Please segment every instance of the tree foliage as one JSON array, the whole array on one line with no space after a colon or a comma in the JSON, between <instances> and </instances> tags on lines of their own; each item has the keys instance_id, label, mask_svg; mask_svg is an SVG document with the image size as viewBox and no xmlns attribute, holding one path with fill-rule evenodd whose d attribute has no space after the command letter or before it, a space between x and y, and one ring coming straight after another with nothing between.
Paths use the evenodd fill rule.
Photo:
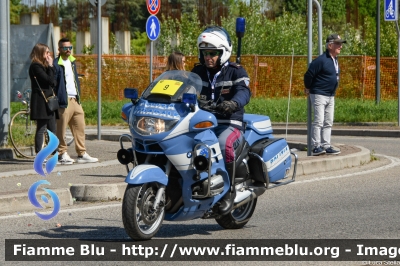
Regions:
<instances>
[{"instance_id":1,"label":"tree foliage","mask_svg":"<svg viewBox=\"0 0 400 266\"><path fill-rule=\"evenodd\" d=\"M60 0L59 7L59 15L62 20L70 20L72 24L72 31L77 31L77 19L76 14L78 13L77 11L77 7L78 1L83 1L81 0Z\"/></svg>"},{"instance_id":2,"label":"tree foliage","mask_svg":"<svg viewBox=\"0 0 400 266\"><path fill-rule=\"evenodd\" d=\"M138 31L134 33L134 37L131 41L131 49L130 53L133 55L145 55L146 53L146 45L148 41L148 38L146 32L140 32Z\"/></svg>"},{"instance_id":3,"label":"tree foliage","mask_svg":"<svg viewBox=\"0 0 400 266\"><path fill-rule=\"evenodd\" d=\"M235 36L236 18L240 16L246 18L246 30L245 35L242 39L242 54L275 55L286 55L294 53L294 55L307 55L307 21L304 15L306 6L306 0L278 0L267 3L268 8L282 9L281 15L272 20L267 18L264 14L265 8L265 0L253 0L249 1L241 0L236 1L232 0L229 3L229 17L222 19L222 25L230 33L234 48L232 53L236 55L237 43ZM369 15L377 13L373 11L374 6L367 0L358 0L361 12L365 17L363 25L357 28L350 23L345 23L346 7L346 0L329 1L325 0L323 4L323 19L322 40L318 40L318 24L317 17L314 13L312 31L313 55L319 54L318 46L322 44L322 51L325 51L325 38L331 33L336 32L348 41L343 47L341 54L346 55L376 55L376 28L375 17ZM195 12L192 12L190 20L175 21L167 20L161 23L162 33L160 37L161 46L159 52L165 55L169 54L179 43L179 49L189 55L197 54L196 43L197 37L201 32ZM397 38L395 24L391 22L385 22L381 15L381 56L397 56ZM181 32L181 27L193 29L186 33ZM347 5L353 0L348 0ZM376 5L376 0L371 1ZM179 29L176 33L173 29Z\"/></svg>"},{"instance_id":4,"label":"tree foliage","mask_svg":"<svg viewBox=\"0 0 400 266\"><path fill-rule=\"evenodd\" d=\"M140 4L136 6L132 6L129 13L130 15L129 20L131 24L131 34L136 31L145 32L145 27L147 18L148 10L147 12L146 2L142 0L137 0Z\"/></svg>"},{"instance_id":5,"label":"tree foliage","mask_svg":"<svg viewBox=\"0 0 400 266\"><path fill-rule=\"evenodd\" d=\"M10 0L10 24L18 24L20 21L20 15L23 11L27 9L27 7L22 5L21 2L21 0Z\"/></svg>"},{"instance_id":6,"label":"tree foliage","mask_svg":"<svg viewBox=\"0 0 400 266\"><path fill-rule=\"evenodd\" d=\"M186 55L196 55L197 53L196 43L198 35L202 32L203 27L201 27L199 19L198 20L196 9L194 12L183 14L180 22L176 19L168 18L163 17L161 24L161 33L157 43L157 47L159 54L165 55L169 54L175 50L178 50Z\"/></svg>"},{"instance_id":7,"label":"tree foliage","mask_svg":"<svg viewBox=\"0 0 400 266\"><path fill-rule=\"evenodd\" d=\"M304 44L306 43L306 36L303 31L306 27L306 23L300 14L291 14L286 12L281 16L273 20L267 19L263 14L259 12L262 6L254 1L254 2L249 5L241 5L238 9L240 10L241 16L246 19L246 30L244 38L242 38L242 54L259 54L268 55L273 54L277 55L288 54L292 54L292 49L295 49L295 54L304 54L307 48ZM223 26L230 32L231 36L236 36L236 17L224 19L223 22ZM232 37L235 48L237 45L237 41ZM236 52L234 48L234 55Z\"/></svg>"},{"instance_id":8,"label":"tree foliage","mask_svg":"<svg viewBox=\"0 0 400 266\"><path fill-rule=\"evenodd\" d=\"M307 54L307 0L217 0L229 8L229 16L221 19L221 26L227 29L233 42L233 56L237 51L237 40L235 37L236 17L244 17L246 21L246 31L242 43L242 54L283 55L291 54L300 55ZM374 56L376 52L376 0L318 0L322 8L323 27L322 40L318 40L318 27L315 3L313 7L313 27L312 31L313 51L315 55L319 53L318 44L322 42L324 51L325 37L332 32L338 33L348 41L343 47L341 54L366 55ZM169 0L168 4L178 6L182 15L180 20L162 17L161 22L161 32L156 47L160 55L167 55L174 50L179 50L188 55L197 55L198 51L196 47L197 38L204 28L203 19L198 17L197 7L198 1L190 0ZM145 47L148 42L145 32L145 26L148 13L145 0L108 0L103 8L112 25L116 23L125 30L130 30L132 38L132 54L145 54ZM383 10L383 4L381 4L380 42L381 56L397 56L397 37L395 23L384 21ZM73 24L72 32L76 31L77 20L76 16L79 3L87 3L88 0L59 0L59 17L64 20L71 20ZM20 14L29 9L21 0L10 0L10 23L18 23ZM267 16L271 11L275 16Z\"/></svg>"}]
</instances>

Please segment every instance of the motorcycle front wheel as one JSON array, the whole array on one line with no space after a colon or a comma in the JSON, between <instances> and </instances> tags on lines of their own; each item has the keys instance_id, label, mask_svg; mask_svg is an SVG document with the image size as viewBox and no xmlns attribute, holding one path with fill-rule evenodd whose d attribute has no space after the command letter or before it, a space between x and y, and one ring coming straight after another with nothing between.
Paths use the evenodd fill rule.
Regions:
<instances>
[{"instance_id":1,"label":"motorcycle front wheel","mask_svg":"<svg viewBox=\"0 0 400 266\"><path fill-rule=\"evenodd\" d=\"M122 216L124 228L129 236L134 240L147 240L152 238L158 231L162 224L165 214L164 207L157 210L152 209L154 203L158 188L156 184L145 184L143 185L128 185L124 195L122 207Z\"/></svg>"},{"instance_id":2,"label":"motorcycle front wheel","mask_svg":"<svg viewBox=\"0 0 400 266\"><path fill-rule=\"evenodd\" d=\"M257 202L257 198L254 199L245 204L233 210L229 213L220 217L221 218L216 218L217 223L221 226L226 229L239 229L245 226L250 219L255 209Z\"/></svg>"}]
</instances>

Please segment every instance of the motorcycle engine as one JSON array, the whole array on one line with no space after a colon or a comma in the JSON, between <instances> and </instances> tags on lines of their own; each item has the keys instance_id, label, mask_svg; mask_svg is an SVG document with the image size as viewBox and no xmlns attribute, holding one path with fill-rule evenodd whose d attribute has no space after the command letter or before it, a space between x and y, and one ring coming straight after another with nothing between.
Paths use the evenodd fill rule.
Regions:
<instances>
[{"instance_id":1,"label":"motorcycle engine","mask_svg":"<svg viewBox=\"0 0 400 266\"><path fill-rule=\"evenodd\" d=\"M224 186L224 181L222 176L220 175L213 175L209 180L208 178L204 180L194 184L192 187L192 192L193 190L192 196L195 198L201 198L214 196L218 194L222 193ZM207 196L208 186L210 186L210 194L208 195ZM209 181L210 179L210 184L209 185Z\"/></svg>"}]
</instances>

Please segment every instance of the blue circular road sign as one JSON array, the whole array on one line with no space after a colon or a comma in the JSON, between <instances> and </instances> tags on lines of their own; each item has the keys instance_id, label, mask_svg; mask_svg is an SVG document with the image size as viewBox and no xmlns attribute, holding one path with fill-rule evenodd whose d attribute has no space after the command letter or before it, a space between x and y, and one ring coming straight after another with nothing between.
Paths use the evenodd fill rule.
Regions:
<instances>
[{"instance_id":1,"label":"blue circular road sign","mask_svg":"<svg viewBox=\"0 0 400 266\"><path fill-rule=\"evenodd\" d=\"M151 41L155 41L159 36L160 32L160 23L157 17L153 15L149 16L146 22L146 32L148 37Z\"/></svg>"}]
</instances>

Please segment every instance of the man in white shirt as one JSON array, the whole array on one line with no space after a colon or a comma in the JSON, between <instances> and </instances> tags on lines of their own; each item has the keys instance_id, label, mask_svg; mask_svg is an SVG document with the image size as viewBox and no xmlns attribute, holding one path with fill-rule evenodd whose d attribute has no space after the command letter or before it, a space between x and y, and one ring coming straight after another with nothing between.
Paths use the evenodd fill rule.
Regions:
<instances>
[{"instance_id":1,"label":"man in white shirt","mask_svg":"<svg viewBox=\"0 0 400 266\"><path fill-rule=\"evenodd\" d=\"M75 141L75 149L78 156L76 162L79 163L89 163L98 162L98 159L92 157L86 152L85 143L85 127L84 112L80 100L80 85L76 68L75 59L72 55L72 50L73 46L68 38L62 38L58 43L59 56L54 59L54 65L56 69L56 80L57 78L56 92L59 102L60 107L58 111L59 113L59 118L57 121L57 136L59 140L58 153L59 151L59 164L72 164L76 161L70 157L67 152L66 133L66 127L69 126Z\"/></svg>"}]
</instances>

